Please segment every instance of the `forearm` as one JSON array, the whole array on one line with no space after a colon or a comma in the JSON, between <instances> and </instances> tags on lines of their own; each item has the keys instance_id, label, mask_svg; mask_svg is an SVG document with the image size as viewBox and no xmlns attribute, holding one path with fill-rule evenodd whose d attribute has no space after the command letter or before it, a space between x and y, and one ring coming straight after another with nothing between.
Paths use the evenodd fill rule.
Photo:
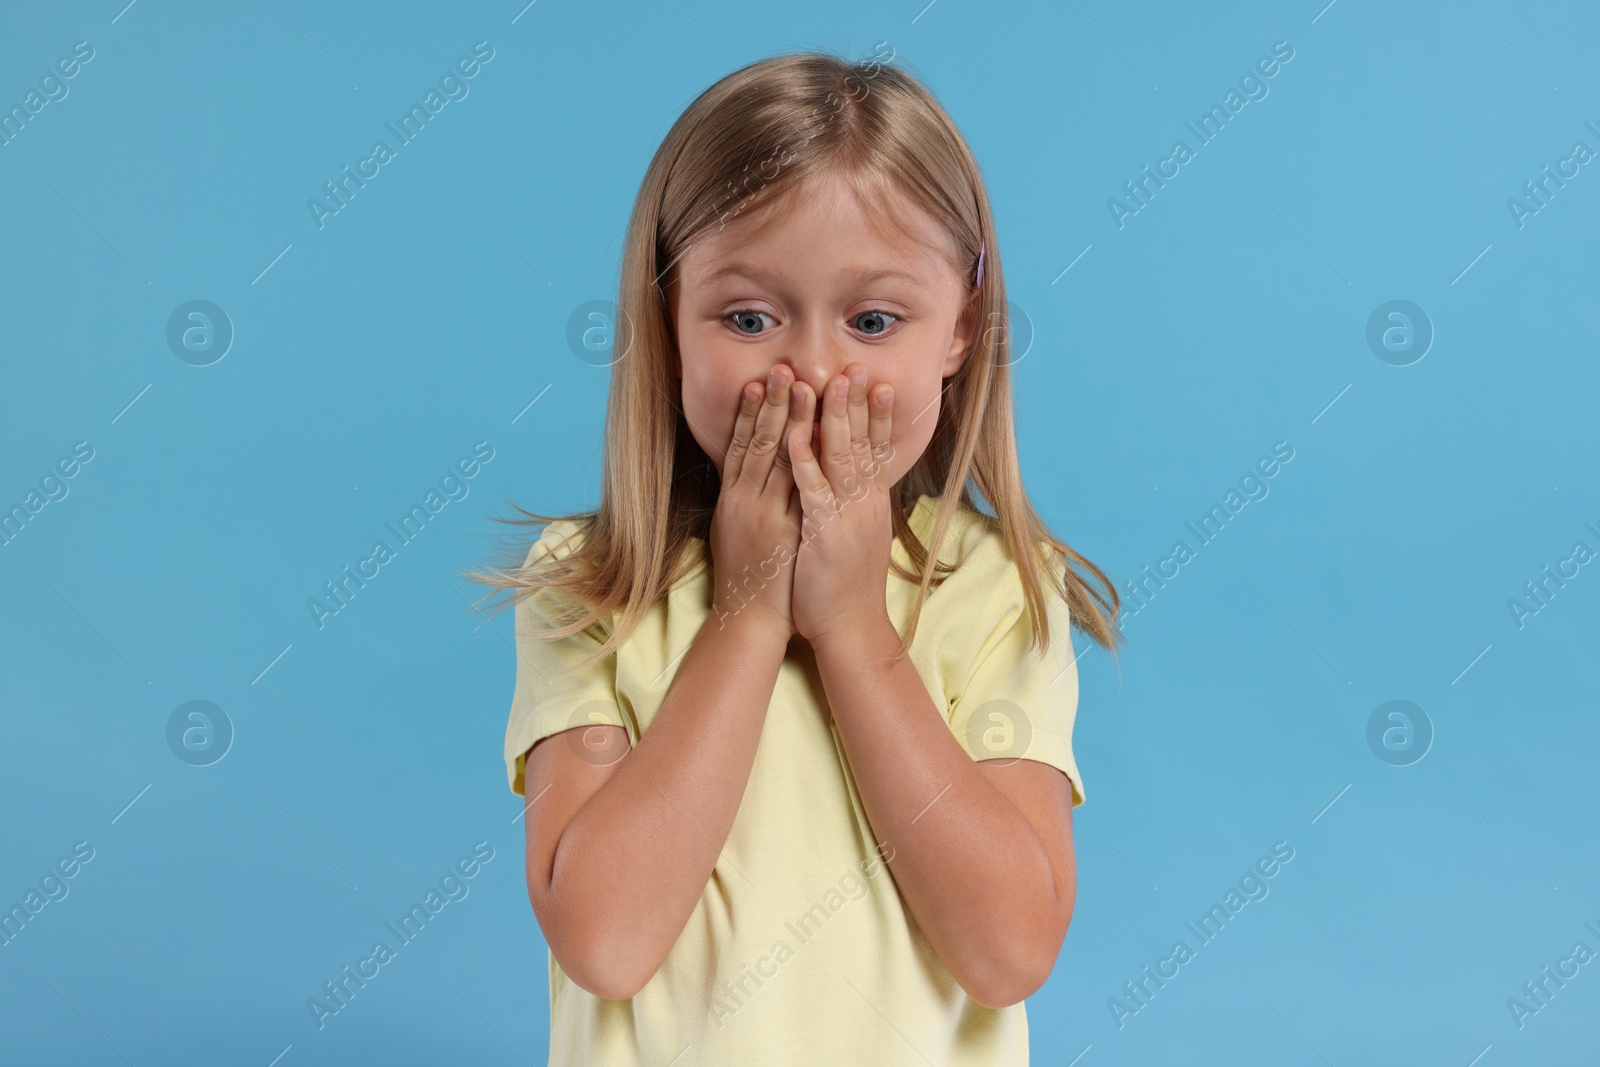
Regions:
<instances>
[{"instance_id":1,"label":"forearm","mask_svg":"<svg viewBox=\"0 0 1600 1067\"><path fill-rule=\"evenodd\" d=\"M875 837L893 848L890 871L919 927L950 972L971 995L992 1007L1018 999L1012 991L1037 987L1036 964L1060 909L1047 851L1026 817L986 775L956 740L908 656L891 662L901 640L888 619L822 641L815 651L826 695Z\"/></svg>"},{"instance_id":2,"label":"forearm","mask_svg":"<svg viewBox=\"0 0 1600 1067\"><path fill-rule=\"evenodd\" d=\"M752 617L735 617L722 627L713 613L698 632L648 730L607 781L573 817L556 848L550 893L584 930L598 970L630 990L643 985L664 960L701 897L735 818L749 774L788 639Z\"/></svg>"}]
</instances>

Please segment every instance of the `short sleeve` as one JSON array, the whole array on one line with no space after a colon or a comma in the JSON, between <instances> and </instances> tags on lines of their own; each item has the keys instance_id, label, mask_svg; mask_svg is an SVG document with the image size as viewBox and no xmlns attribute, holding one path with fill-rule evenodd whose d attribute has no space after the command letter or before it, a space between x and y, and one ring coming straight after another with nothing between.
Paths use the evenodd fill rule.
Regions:
<instances>
[{"instance_id":1,"label":"short sleeve","mask_svg":"<svg viewBox=\"0 0 1600 1067\"><path fill-rule=\"evenodd\" d=\"M1035 630L1028 612L1019 571L1009 560L993 597L974 628L985 634L961 691L951 701L950 724L955 737L974 760L1025 758L1052 765L1066 774L1071 783L1074 807L1084 802L1083 784L1072 751L1072 734L1078 698L1078 679L1069 608L1059 594L1046 586L1044 591L1050 630L1050 645L1045 653L1029 648Z\"/></svg>"},{"instance_id":2,"label":"short sleeve","mask_svg":"<svg viewBox=\"0 0 1600 1067\"><path fill-rule=\"evenodd\" d=\"M538 632L567 624L561 616L562 594L556 589L542 588L518 602L515 609L515 643L517 654L515 685L506 734L504 755L511 791L522 797L526 753L538 740L573 727L588 724L609 724L628 727L616 694L616 657L614 653L580 669L577 665L604 643L600 624L555 641L536 636ZM526 559L525 567L550 554L558 558L571 553L582 538L577 524L568 519L548 523Z\"/></svg>"}]
</instances>

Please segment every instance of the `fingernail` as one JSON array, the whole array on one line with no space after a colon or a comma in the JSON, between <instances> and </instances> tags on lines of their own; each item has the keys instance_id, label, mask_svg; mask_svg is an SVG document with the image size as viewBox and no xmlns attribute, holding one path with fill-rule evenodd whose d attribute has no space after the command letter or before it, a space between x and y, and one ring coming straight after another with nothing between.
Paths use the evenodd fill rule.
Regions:
<instances>
[{"instance_id":1,"label":"fingernail","mask_svg":"<svg viewBox=\"0 0 1600 1067\"><path fill-rule=\"evenodd\" d=\"M842 400L847 398L849 384L847 380L838 384L835 389L835 394L836 398Z\"/></svg>"},{"instance_id":2,"label":"fingernail","mask_svg":"<svg viewBox=\"0 0 1600 1067\"><path fill-rule=\"evenodd\" d=\"M781 376L775 367L769 372L768 383L768 389L778 389L781 382Z\"/></svg>"}]
</instances>

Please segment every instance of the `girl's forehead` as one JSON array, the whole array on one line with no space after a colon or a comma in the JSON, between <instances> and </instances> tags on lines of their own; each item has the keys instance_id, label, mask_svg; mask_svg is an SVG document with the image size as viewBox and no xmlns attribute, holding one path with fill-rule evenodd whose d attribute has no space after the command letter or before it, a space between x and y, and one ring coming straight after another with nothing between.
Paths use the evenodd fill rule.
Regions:
<instances>
[{"instance_id":1,"label":"girl's forehead","mask_svg":"<svg viewBox=\"0 0 1600 1067\"><path fill-rule=\"evenodd\" d=\"M703 269L714 269L720 261L742 256L777 230L793 229L808 233L842 230L853 247L869 244L879 253L875 259L887 256L931 269L953 265L956 255L953 237L912 199L888 184L874 184L865 195L854 184L831 176L791 187L755 206L738 212L737 217L710 232L682 257Z\"/></svg>"}]
</instances>

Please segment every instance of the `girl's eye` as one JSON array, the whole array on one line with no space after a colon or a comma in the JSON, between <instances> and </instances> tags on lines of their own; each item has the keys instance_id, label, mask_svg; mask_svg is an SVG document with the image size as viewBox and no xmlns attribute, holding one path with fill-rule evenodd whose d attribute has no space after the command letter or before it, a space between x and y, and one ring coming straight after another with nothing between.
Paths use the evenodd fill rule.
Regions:
<instances>
[{"instance_id":1,"label":"girl's eye","mask_svg":"<svg viewBox=\"0 0 1600 1067\"><path fill-rule=\"evenodd\" d=\"M873 310L860 313L853 317L859 332L866 336L883 336L901 319L896 315L882 310ZM745 336L759 336L763 331L763 319L774 319L769 313L753 309L740 309L726 315L725 320L731 320L736 330Z\"/></svg>"},{"instance_id":2,"label":"girl's eye","mask_svg":"<svg viewBox=\"0 0 1600 1067\"><path fill-rule=\"evenodd\" d=\"M899 317L891 313L878 310L859 313L855 318L858 323L865 319L868 324L858 327L863 333L869 336L879 336L886 332ZM882 320L890 320L887 324Z\"/></svg>"},{"instance_id":3,"label":"girl's eye","mask_svg":"<svg viewBox=\"0 0 1600 1067\"><path fill-rule=\"evenodd\" d=\"M773 318L767 313L751 309L741 309L729 314L726 318L733 320L737 330L747 336L755 336L759 335L762 317Z\"/></svg>"}]
</instances>

